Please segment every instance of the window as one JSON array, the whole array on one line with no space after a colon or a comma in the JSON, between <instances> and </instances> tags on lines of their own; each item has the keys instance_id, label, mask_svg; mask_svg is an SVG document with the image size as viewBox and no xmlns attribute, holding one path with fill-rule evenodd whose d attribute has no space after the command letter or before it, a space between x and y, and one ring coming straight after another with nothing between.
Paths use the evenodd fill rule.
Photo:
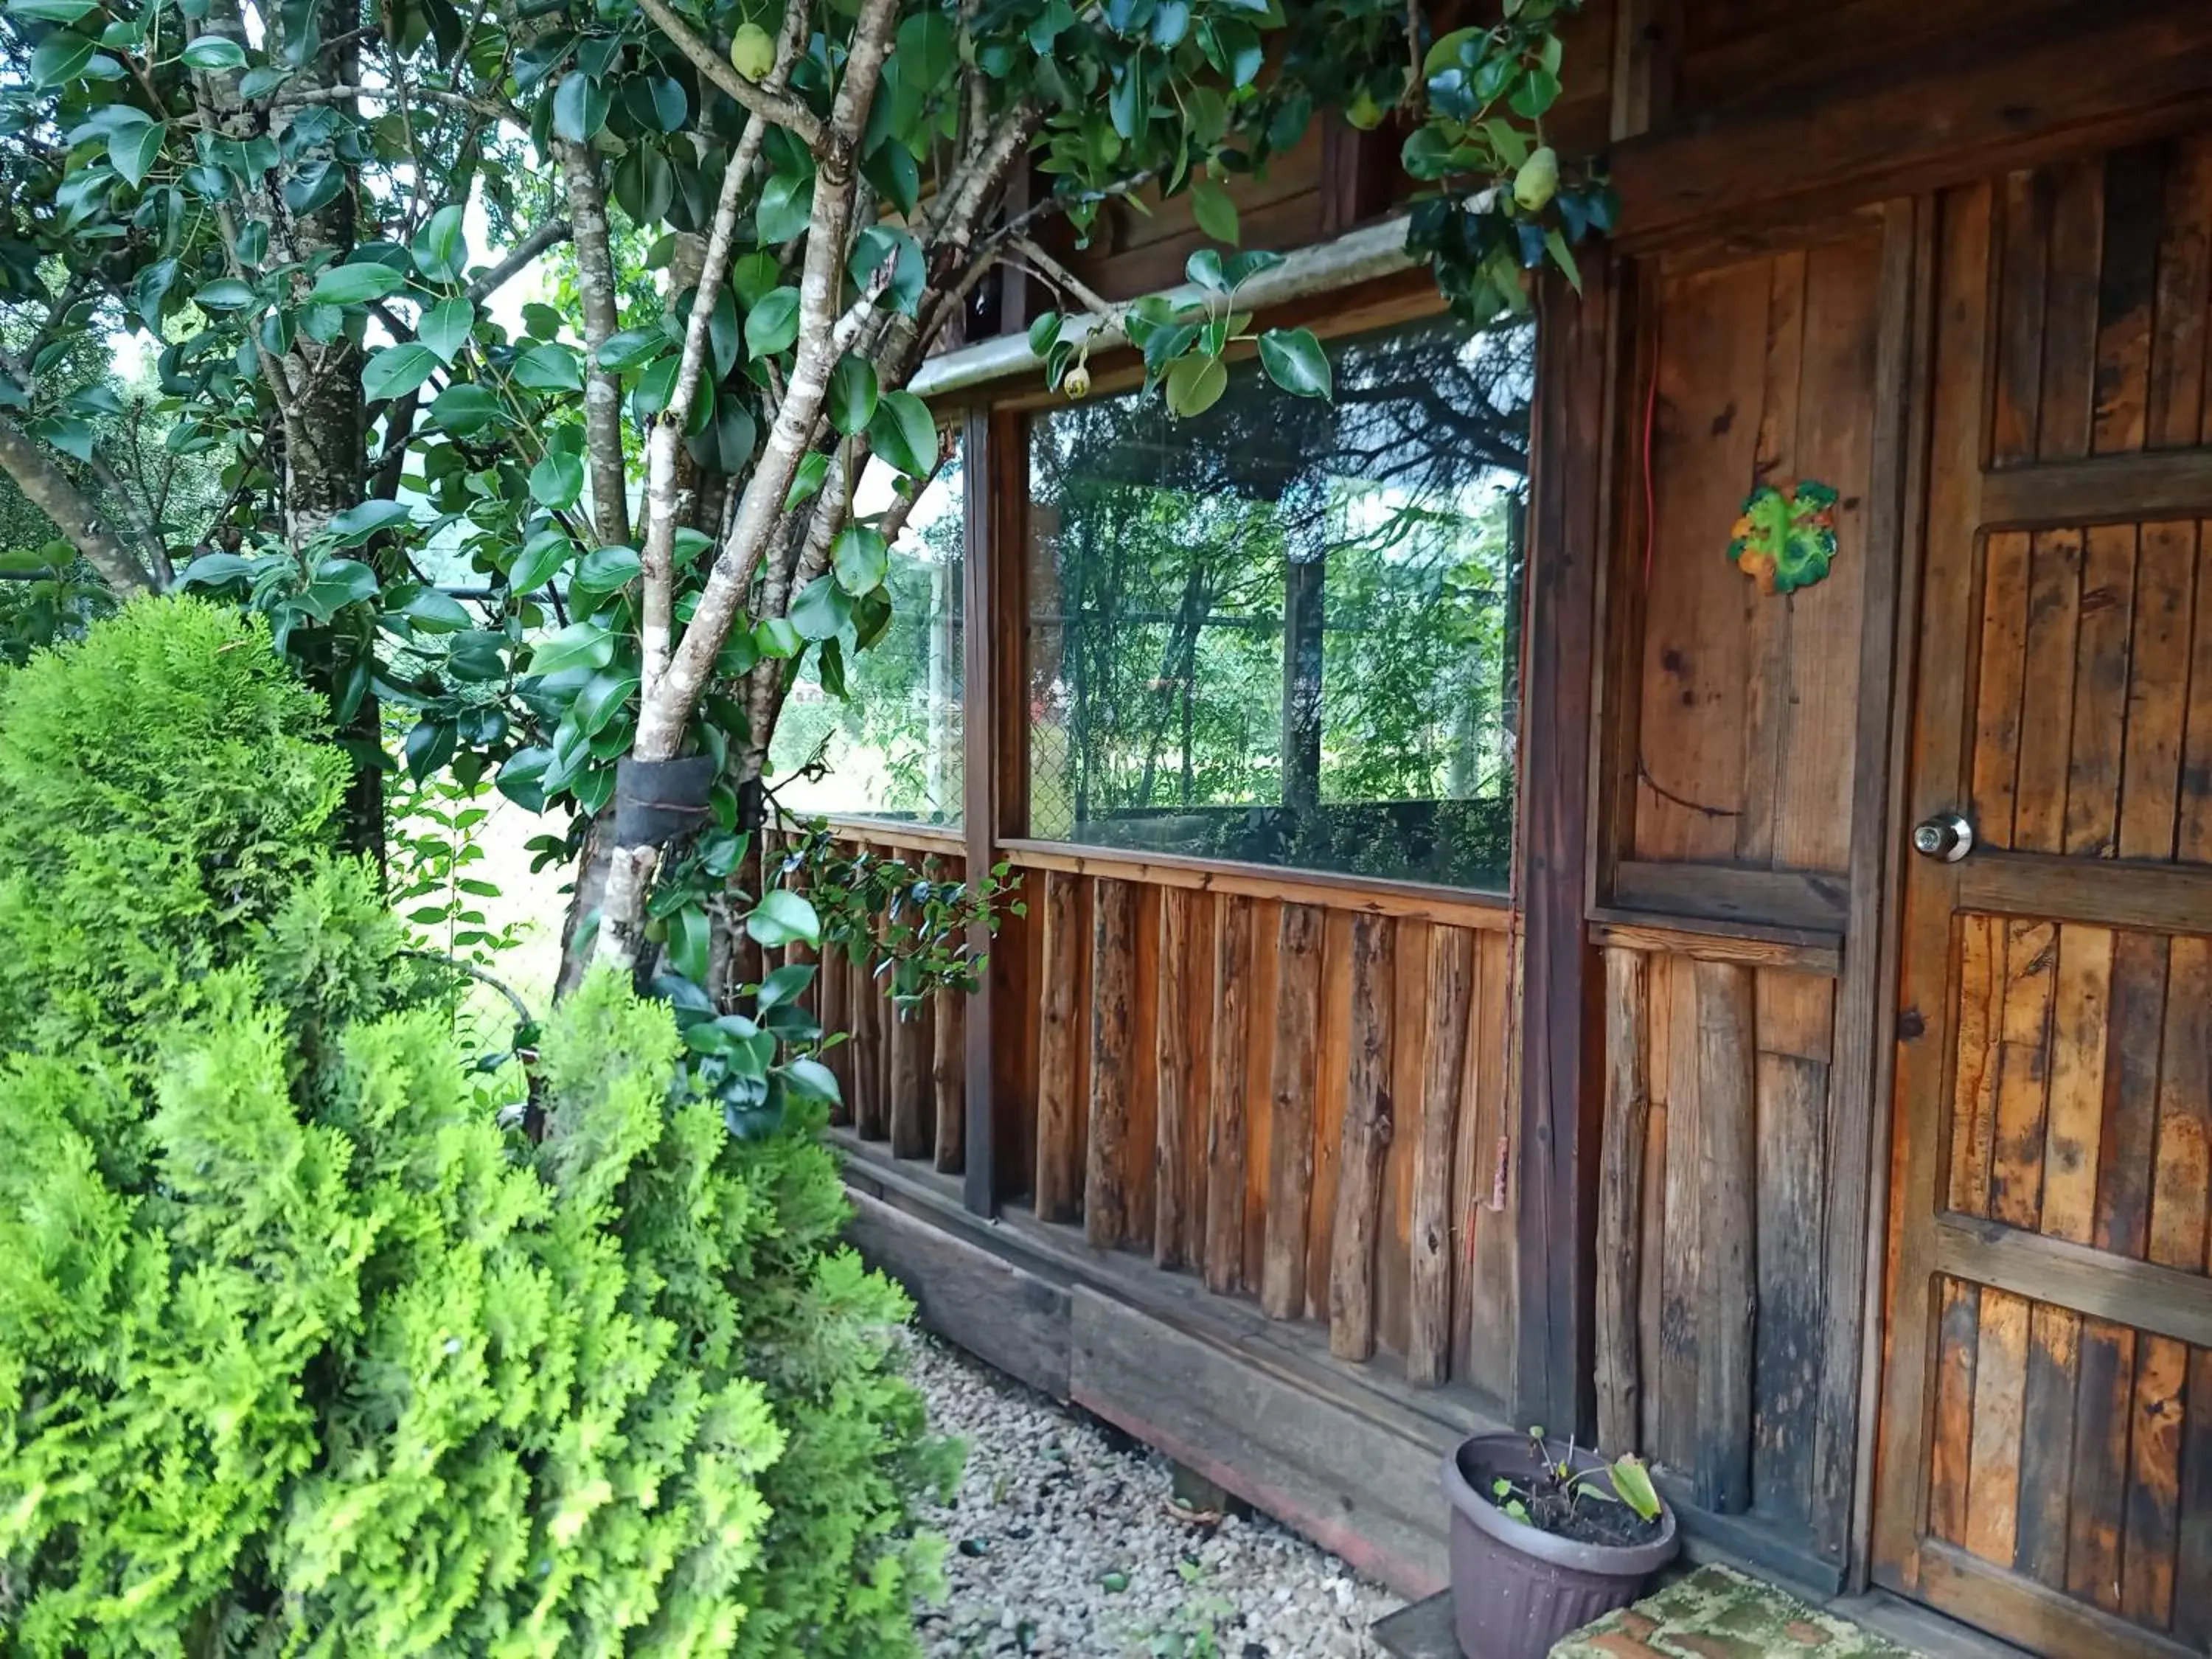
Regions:
<instances>
[{"instance_id":1,"label":"window","mask_svg":"<svg viewBox=\"0 0 2212 1659\"><path fill-rule=\"evenodd\" d=\"M771 745L769 787L785 810L799 814L861 814L946 825L959 823L963 787L962 746L963 493L961 457L957 448L915 504L892 550L886 580L891 601L890 619L879 639L858 650L850 623L841 631L827 685L815 651L787 695ZM862 515L879 513L893 503L890 472L875 462L863 472L855 508ZM837 690L840 668L849 700Z\"/></svg>"},{"instance_id":2,"label":"window","mask_svg":"<svg viewBox=\"0 0 2212 1659\"><path fill-rule=\"evenodd\" d=\"M1157 397L1103 398L1040 414L1031 424L1029 608L1030 835L1044 839L1502 890L1510 883L1532 325L1476 332L1440 319L1350 338L1332 347L1337 394L1330 403L1288 397L1246 365L1215 407L1192 421L1173 422Z\"/></svg>"}]
</instances>

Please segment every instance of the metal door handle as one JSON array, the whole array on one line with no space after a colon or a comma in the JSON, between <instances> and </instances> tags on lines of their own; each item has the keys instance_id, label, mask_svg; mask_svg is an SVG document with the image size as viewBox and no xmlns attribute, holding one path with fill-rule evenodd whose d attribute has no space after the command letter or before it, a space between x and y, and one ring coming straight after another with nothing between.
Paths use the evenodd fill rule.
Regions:
<instances>
[{"instance_id":1,"label":"metal door handle","mask_svg":"<svg viewBox=\"0 0 2212 1659\"><path fill-rule=\"evenodd\" d=\"M1970 822L1958 812L1939 813L1923 821L1913 830L1911 840L1913 849L1922 856L1945 862L1958 862L1972 852L1976 839Z\"/></svg>"}]
</instances>

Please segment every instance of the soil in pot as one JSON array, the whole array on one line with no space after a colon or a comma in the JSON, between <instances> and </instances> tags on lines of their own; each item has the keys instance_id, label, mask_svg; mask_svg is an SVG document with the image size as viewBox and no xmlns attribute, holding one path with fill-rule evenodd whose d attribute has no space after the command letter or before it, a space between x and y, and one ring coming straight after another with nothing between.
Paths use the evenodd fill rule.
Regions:
<instances>
[{"instance_id":1,"label":"soil in pot","mask_svg":"<svg viewBox=\"0 0 2212 1659\"><path fill-rule=\"evenodd\" d=\"M1502 1497L1477 1490L1509 1516L1546 1532L1579 1543L1630 1548L1657 1540L1666 1528L1662 1517L1645 1520L1623 1503L1586 1493L1578 1502L1559 1491L1540 1492L1524 1500L1516 1496ZM1524 1513L1516 1515L1505 1506L1518 1500Z\"/></svg>"}]
</instances>

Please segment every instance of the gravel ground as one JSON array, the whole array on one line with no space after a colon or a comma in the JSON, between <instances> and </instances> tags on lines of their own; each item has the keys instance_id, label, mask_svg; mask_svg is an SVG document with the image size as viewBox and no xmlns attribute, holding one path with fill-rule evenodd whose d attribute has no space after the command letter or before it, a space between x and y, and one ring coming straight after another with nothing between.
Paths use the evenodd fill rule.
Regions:
<instances>
[{"instance_id":1,"label":"gravel ground","mask_svg":"<svg viewBox=\"0 0 2212 1659\"><path fill-rule=\"evenodd\" d=\"M1164 1459L1091 1418L1067 1411L964 1355L927 1339L918 1339L915 1372L939 1431L962 1437L969 1454L957 1501L933 1518L949 1541L950 1601L918 1615L933 1659L1027 1654L1080 1659L1182 1655L1191 1659L1363 1659L1376 1651L1363 1632L1399 1601L1330 1555L1261 1516L1196 1524L1170 1511L1170 1472Z\"/></svg>"}]
</instances>

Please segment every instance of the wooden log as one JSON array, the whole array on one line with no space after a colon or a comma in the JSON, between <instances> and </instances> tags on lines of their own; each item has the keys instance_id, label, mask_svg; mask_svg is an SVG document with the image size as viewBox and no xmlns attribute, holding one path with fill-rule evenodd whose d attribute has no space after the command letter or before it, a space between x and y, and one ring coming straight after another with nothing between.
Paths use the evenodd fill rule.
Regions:
<instances>
[{"instance_id":1,"label":"wooden log","mask_svg":"<svg viewBox=\"0 0 2212 1659\"><path fill-rule=\"evenodd\" d=\"M1741 1513L1750 1503L1755 1297L1756 1148L1753 974L1739 964L1698 961L1693 963L1698 1011L1698 1114L1699 1290L1695 1486L1698 1503L1722 1514Z\"/></svg>"},{"instance_id":2,"label":"wooden log","mask_svg":"<svg viewBox=\"0 0 2212 1659\"><path fill-rule=\"evenodd\" d=\"M1639 1449L1642 1386L1639 1342L1641 1209L1650 1105L1645 1028L1649 1018L1644 956L1639 951L1614 947L1605 951L1607 1087L1601 1139L1595 1326L1595 1380L1600 1449L1613 1457Z\"/></svg>"},{"instance_id":3,"label":"wooden log","mask_svg":"<svg viewBox=\"0 0 2212 1659\"><path fill-rule=\"evenodd\" d=\"M1418 1386L1436 1387L1447 1380L1452 1336L1452 1297L1455 1229L1451 1195L1470 1026L1468 989L1473 970L1474 937L1462 929L1437 928L1431 933L1426 965L1428 1007L1431 1023L1426 1050L1419 1133L1413 1170L1408 1343L1406 1356L1408 1379ZM1463 1222L1471 1230L1474 1218L1470 1203Z\"/></svg>"},{"instance_id":4,"label":"wooden log","mask_svg":"<svg viewBox=\"0 0 2212 1659\"><path fill-rule=\"evenodd\" d=\"M1154 1261L1158 1267L1172 1268L1189 1266L1198 1250L1201 1212L1197 1195L1199 1171L1192 1157L1191 1119L1198 1109L1199 1068L1192 1045L1188 1005L1193 991L1190 953L1197 896L1187 890L1160 889L1153 1059L1156 1071Z\"/></svg>"},{"instance_id":5,"label":"wooden log","mask_svg":"<svg viewBox=\"0 0 2212 1659\"><path fill-rule=\"evenodd\" d=\"M838 1084L839 1100L830 1111L830 1123L842 1127L854 1121L852 1046L848 1022L848 962L842 951L832 945L825 949L820 959L817 987L817 1005L824 1041L841 1036L844 1038L826 1049L823 1058Z\"/></svg>"},{"instance_id":6,"label":"wooden log","mask_svg":"<svg viewBox=\"0 0 2212 1659\"><path fill-rule=\"evenodd\" d=\"M1278 941L1279 976L1271 1101L1270 1158L1261 1299L1263 1312L1273 1319L1291 1319L1300 1316L1304 1305L1306 1247L1313 1172L1313 1114L1317 1085L1322 915L1314 907L1285 903L1282 908Z\"/></svg>"},{"instance_id":7,"label":"wooden log","mask_svg":"<svg viewBox=\"0 0 2212 1659\"><path fill-rule=\"evenodd\" d=\"M1340 1358L1365 1362L1375 1353L1376 1328L1376 1250L1382 1216L1383 1173L1395 1120L1390 1086L1389 1012L1393 1000L1393 921L1364 914L1353 921L1349 1068L1333 1220L1328 1300L1331 1352Z\"/></svg>"},{"instance_id":8,"label":"wooden log","mask_svg":"<svg viewBox=\"0 0 2212 1659\"><path fill-rule=\"evenodd\" d=\"M1128 884L1107 879L1098 883L1094 896L1091 1085L1084 1209L1086 1240L1095 1248L1114 1248L1127 1237L1130 1206L1128 1182L1134 1000L1135 922L1133 890Z\"/></svg>"},{"instance_id":9,"label":"wooden log","mask_svg":"<svg viewBox=\"0 0 2212 1659\"><path fill-rule=\"evenodd\" d=\"M1080 1209L1084 1178L1080 1152L1083 1138L1079 1131L1077 1088L1081 1072L1077 1050L1083 1011L1078 1003L1081 981L1079 957L1085 944L1078 927L1077 878L1058 872L1044 872L1038 914L1042 933L1042 965L1038 1043L1037 1120L1034 1201L1039 1220L1060 1222L1074 1220Z\"/></svg>"},{"instance_id":10,"label":"wooden log","mask_svg":"<svg viewBox=\"0 0 2212 1659\"><path fill-rule=\"evenodd\" d=\"M956 988L939 990L933 1000L934 1028L931 1084L935 1115L934 1168L941 1173L959 1173L964 1170L966 1108L965 1090L965 1023L968 994Z\"/></svg>"},{"instance_id":11,"label":"wooden log","mask_svg":"<svg viewBox=\"0 0 2212 1659\"><path fill-rule=\"evenodd\" d=\"M865 948L848 965L848 999L853 1030L850 1065L853 1072L854 1120L856 1131L864 1139L880 1140L887 1135L887 1103L881 1076L884 1002L873 974L873 951Z\"/></svg>"},{"instance_id":12,"label":"wooden log","mask_svg":"<svg viewBox=\"0 0 2212 1659\"><path fill-rule=\"evenodd\" d=\"M894 1158L919 1158L932 1157L933 1148L933 1102L930 1097L934 1027L933 1012L927 1006L902 1008L887 996L885 1008L889 1028L890 1079L889 1121L890 1148Z\"/></svg>"},{"instance_id":13,"label":"wooden log","mask_svg":"<svg viewBox=\"0 0 2212 1659\"><path fill-rule=\"evenodd\" d=\"M1238 895L1223 898L1212 980L1213 1040L1209 1072L1206 1137L1206 1195L1203 1262L1205 1282L1210 1291L1225 1295L1242 1288L1245 1224L1246 1167L1245 1074L1251 981L1252 901Z\"/></svg>"}]
</instances>

